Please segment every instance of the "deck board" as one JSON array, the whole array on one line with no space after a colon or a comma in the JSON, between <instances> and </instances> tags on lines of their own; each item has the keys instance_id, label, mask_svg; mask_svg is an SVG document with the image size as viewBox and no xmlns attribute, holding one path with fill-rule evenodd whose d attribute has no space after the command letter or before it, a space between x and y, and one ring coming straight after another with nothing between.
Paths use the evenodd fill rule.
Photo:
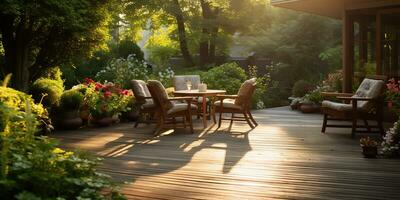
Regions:
<instances>
[{"instance_id":1,"label":"deck board","mask_svg":"<svg viewBox=\"0 0 400 200\"><path fill-rule=\"evenodd\" d=\"M87 150L105 158L100 170L111 175L115 180L128 183L123 185L123 191L129 199L398 199L400 195L400 159L366 159L361 157L361 151L357 139L350 139L349 129L328 129L326 134L320 134L322 118L319 114L303 114L291 111L286 107L255 111L255 118L260 125L252 131L246 124L236 122L230 131L226 122L218 131L215 126L203 131L200 120L195 120L195 134L190 134L186 129L179 129L173 132L154 138L151 133L154 127L143 125L136 129L129 122L101 129L90 128L73 131L55 132L54 137L60 140L60 144L66 148Z\"/></svg>"}]
</instances>

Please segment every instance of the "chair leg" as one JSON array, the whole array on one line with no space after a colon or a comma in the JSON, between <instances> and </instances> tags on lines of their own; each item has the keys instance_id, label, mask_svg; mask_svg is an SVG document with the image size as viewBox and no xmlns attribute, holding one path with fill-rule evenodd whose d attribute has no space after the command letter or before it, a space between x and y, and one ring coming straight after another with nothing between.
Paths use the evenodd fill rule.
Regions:
<instances>
[{"instance_id":1,"label":"chair leg","mask_svg":"<svg viewBox=\"0 0 400 200\"><path fill-rule=\"evenodd\" d=\"M371 129L369 125L367 120L365 119L363 119L365 125L368 132L371 132Z\"/></svg>"},{"instance_id":2,"label":"chair leg","mask_svg":"<svg viewBox=\"0 0 400 200\"><path fill-rule=\"evenodd\" d=\"M190 131L193 135L194 132L193 130L193 126L192 117L190 111L187 113L188 122L189 120Z\"/></svg>"},{"instance_id":3,"label":"chair leg","mask_svg":"<svg viewBox=\"0 0 400 200\"><path fill-rule=\"evenodd\" d=\"M355 135L357 127L357 118L353 117L352 121L352 125L351 138L355 138Z\"/></svg>"},{"instance_id":4,"label":"chair leg","mask_svg":"<svg viewBox=\"0 0 400 200\"><path fill-rule=\"evenodd\" d=\"M249 110L248 114L250 118L250 119L256 127L257 125L258 127L258 124L253 117L250 111Z\"/></svg>"},{"instance_id":5,"label":"chair leg","mask_svg":"<svg viewBox=\"0 0 400 200\"><path fill-rule=\"evenodd\" d=\"M232 113L231 115L230 126L229 124L230 128L233 124L234 117L234 113Z\"/></svg>"},{"instance_id":6,"label":"chair leg","mask_svg":"<svg viewBox=\"0 0 400 200\"><path fill-rule=\"evenodd\" d=\"M164 126L164 119L162 118L160 118L158 123L157 126L156 130L154 131L154 135L159 135Z\"/></svg>"},{"instance_id":7,"label":"chair leg","mask_svg":"<svg viewBox=\"0 0 400 200\"><path fill-rule=\"evenodd\" d=\"M216 121L215 107L212 107L211 110L211 112L210 112L213 118L214 124L218 123Z\"/></svg>"},{"instance_id":8,"label":"chair leg","mask_svg":"<svg viewBox=\"0 0 400 200\"><path fill-rule=\"evenodd\" d=\"M251 123L251 122L249 118L246 113L247 112L243 112L243 114L245 118L245 119L250 127L253 129L256 127Z\"/></svg>"},{"instance_id":9,"label":"chair leg","mask_svg":"<svg viewBox=\"0 0 400 200\"><path fill-rule=\"evenodd\" d=\"M139 124L139 120L141 119L139 119L135 122L134 127L135 128L137 128Z\"/></svg>"},{"instance_id":10,"label":"chair leg","mask_svg":"<svg viewBox=\"0 0 400 200\"><path fill-rule=\"evenodd\" d=\"M327 114L324 114L323 121L322 129L321 132L324 133L325 133L326 128L327 124Z\"/></svg>"},{"instance_id":11,"label":"chair leg","mask_svg":"<svg viewBox=\"0 0 400 200\"><path fill-rule=\"evenodd\" d=\"M218 129L219 128L220 128L222 121L222 108L219 109L221 109L219 115Z\"/></svg>"}]
</instances>

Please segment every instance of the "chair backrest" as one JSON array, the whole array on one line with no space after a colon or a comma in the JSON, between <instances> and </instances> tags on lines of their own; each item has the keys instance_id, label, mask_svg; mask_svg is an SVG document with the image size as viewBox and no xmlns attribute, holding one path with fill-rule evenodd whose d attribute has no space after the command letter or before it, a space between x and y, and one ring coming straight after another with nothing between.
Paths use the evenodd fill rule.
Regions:
<instances>
[{"instance_id":1,"label":"chair backrest","mask_svg":"<svg viewBox=\"0 0 400 200\"><path fill-rule=\"evenodd\" d=\"M152 96L151 95L146 83L142 80L133 80L131 81L133 93L135 97L137 102L141 104L148 103L153 103L153 99L149 99L147 98Z\"/></svg>"},{"instance_id":2,"label":"chair backrest","mask_svg":"<svg viewBox=\"0 0 400 200\"><path fill-rule=\"evenodd\" d=\"M256 85L256 78L251 78L253 79L246 80L241 86L237 94L238 96L235 100L235 104L237 105L244 106L248 106L248 108L251 104L251 98L254 92Z\"/></svg>"},{"instance_id":3,"label":"chair backrest","mask_svg":"<svg viewBox=\"0 0 400 200\"><path fill-rule=\"evenodd\" d=\"M164 113L166 113L166 111L173 107L173 103L168 99L168 95L164 87L160 81L154 80L149 80L147 84L148 87L151 95L153 99L155 105L161 109L160 111Z\"/></svg>"},{"instance_id":4,"label":"chair backrest","mask_svg":"<svg viewBox=\"0 0 400 200\"><path fill-rule=\"evenodd\" d=\"M358 97L366 97L375 99L379 98L382 95L384 86L385 86L385 82L382 80L377 80L373 79L365 78L362 82L357 90L353 96ZM360 108L368 110L374 105L369 101L359 101L357 106Z\"/></svg>"},{"instance_id":5,"label":"chair backrest","mask_svg":"<svg viewBox=\"0 0 400 200\"><path fill-rule=\"evenodd\" d=\"M187 81L191 81L192 85L192 89L198 89L198 85L201 83L200 80L200 76L198 75L180 75L178 76L174 76L173 79L173 83L175 91L183 90L187 90L187 84L186 86Z\"/></svg>"}]
</instances>

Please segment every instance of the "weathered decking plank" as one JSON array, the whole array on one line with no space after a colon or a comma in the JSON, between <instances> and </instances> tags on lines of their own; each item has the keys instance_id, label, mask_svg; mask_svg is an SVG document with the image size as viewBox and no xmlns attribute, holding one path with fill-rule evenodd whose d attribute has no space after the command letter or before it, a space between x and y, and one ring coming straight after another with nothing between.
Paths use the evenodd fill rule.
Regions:
<instances>
[{"instance_id":1,"label":"weathered decking plank","mask_svg":"<svg viewBox=\"0 0 400 200\"><path fill-rule=\"evenodd\" d=\"M362 159L358 140L349 138L349 129L328 129L326 134L320 134L321 115L306 115L291 111L287 107L255 111L255 117L260 125L251 131L246 124L236 123L229 132L227 122L219 131L213 127L208 130L202 130L202 124L197 121L195 134L189 134L187 130L180 129L170 134L154 138L151 134L154 126L145 126L135 129L132 124L123 124L101 129L85 129L74 131L58 132L54 136L61 140L61 145L67 148L78 148L91 151L106 159L99 169L113 176L116 180L129 182L122 189L129 199L398 199L400 195L400 160L392 159Z\"/></svg>"}]
</instances>

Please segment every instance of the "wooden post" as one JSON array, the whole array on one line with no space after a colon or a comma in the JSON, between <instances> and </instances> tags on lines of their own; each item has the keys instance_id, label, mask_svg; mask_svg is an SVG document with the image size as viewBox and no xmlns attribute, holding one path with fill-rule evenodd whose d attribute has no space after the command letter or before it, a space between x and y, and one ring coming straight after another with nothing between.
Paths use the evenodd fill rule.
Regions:
<instances>
[{"instance_id":1,"label":"wooden post","mask_svg":"<svg viewBox=\"0 0 400 200\"><path fill-rule=\"evenodd\" d=\"M364 67L363 65L368 62L368 35L367 24L366 20L362 17L361 16L360 23L360 34L359 48L359 52L360 54L359 59L360 67Z\"/></svg>"},{"instance_id":2,"label":"wooden post","mask_svg":"<svg viewBox=\"0 0 400 200\"><path fill-rule=\"evenodd\" d=\"M352 92L353 73L354 63L354 26L353 21L349 13L344 10L343 15L343 26L342 31L343 31L342 35L343 51L343 92L349 93Z\"/></svg>"},{"instance_id":3,"label":"wooden post","mask_svg":"<svg viewBox=\"0 0 400 200\"><path fill-rule=\"evenodd\" d=\"M379 11L376 16L376 53L376 71L377 75L382 75L383 70L382 67L382 19L381 14Z\"/></svg>"}]
</instances>

